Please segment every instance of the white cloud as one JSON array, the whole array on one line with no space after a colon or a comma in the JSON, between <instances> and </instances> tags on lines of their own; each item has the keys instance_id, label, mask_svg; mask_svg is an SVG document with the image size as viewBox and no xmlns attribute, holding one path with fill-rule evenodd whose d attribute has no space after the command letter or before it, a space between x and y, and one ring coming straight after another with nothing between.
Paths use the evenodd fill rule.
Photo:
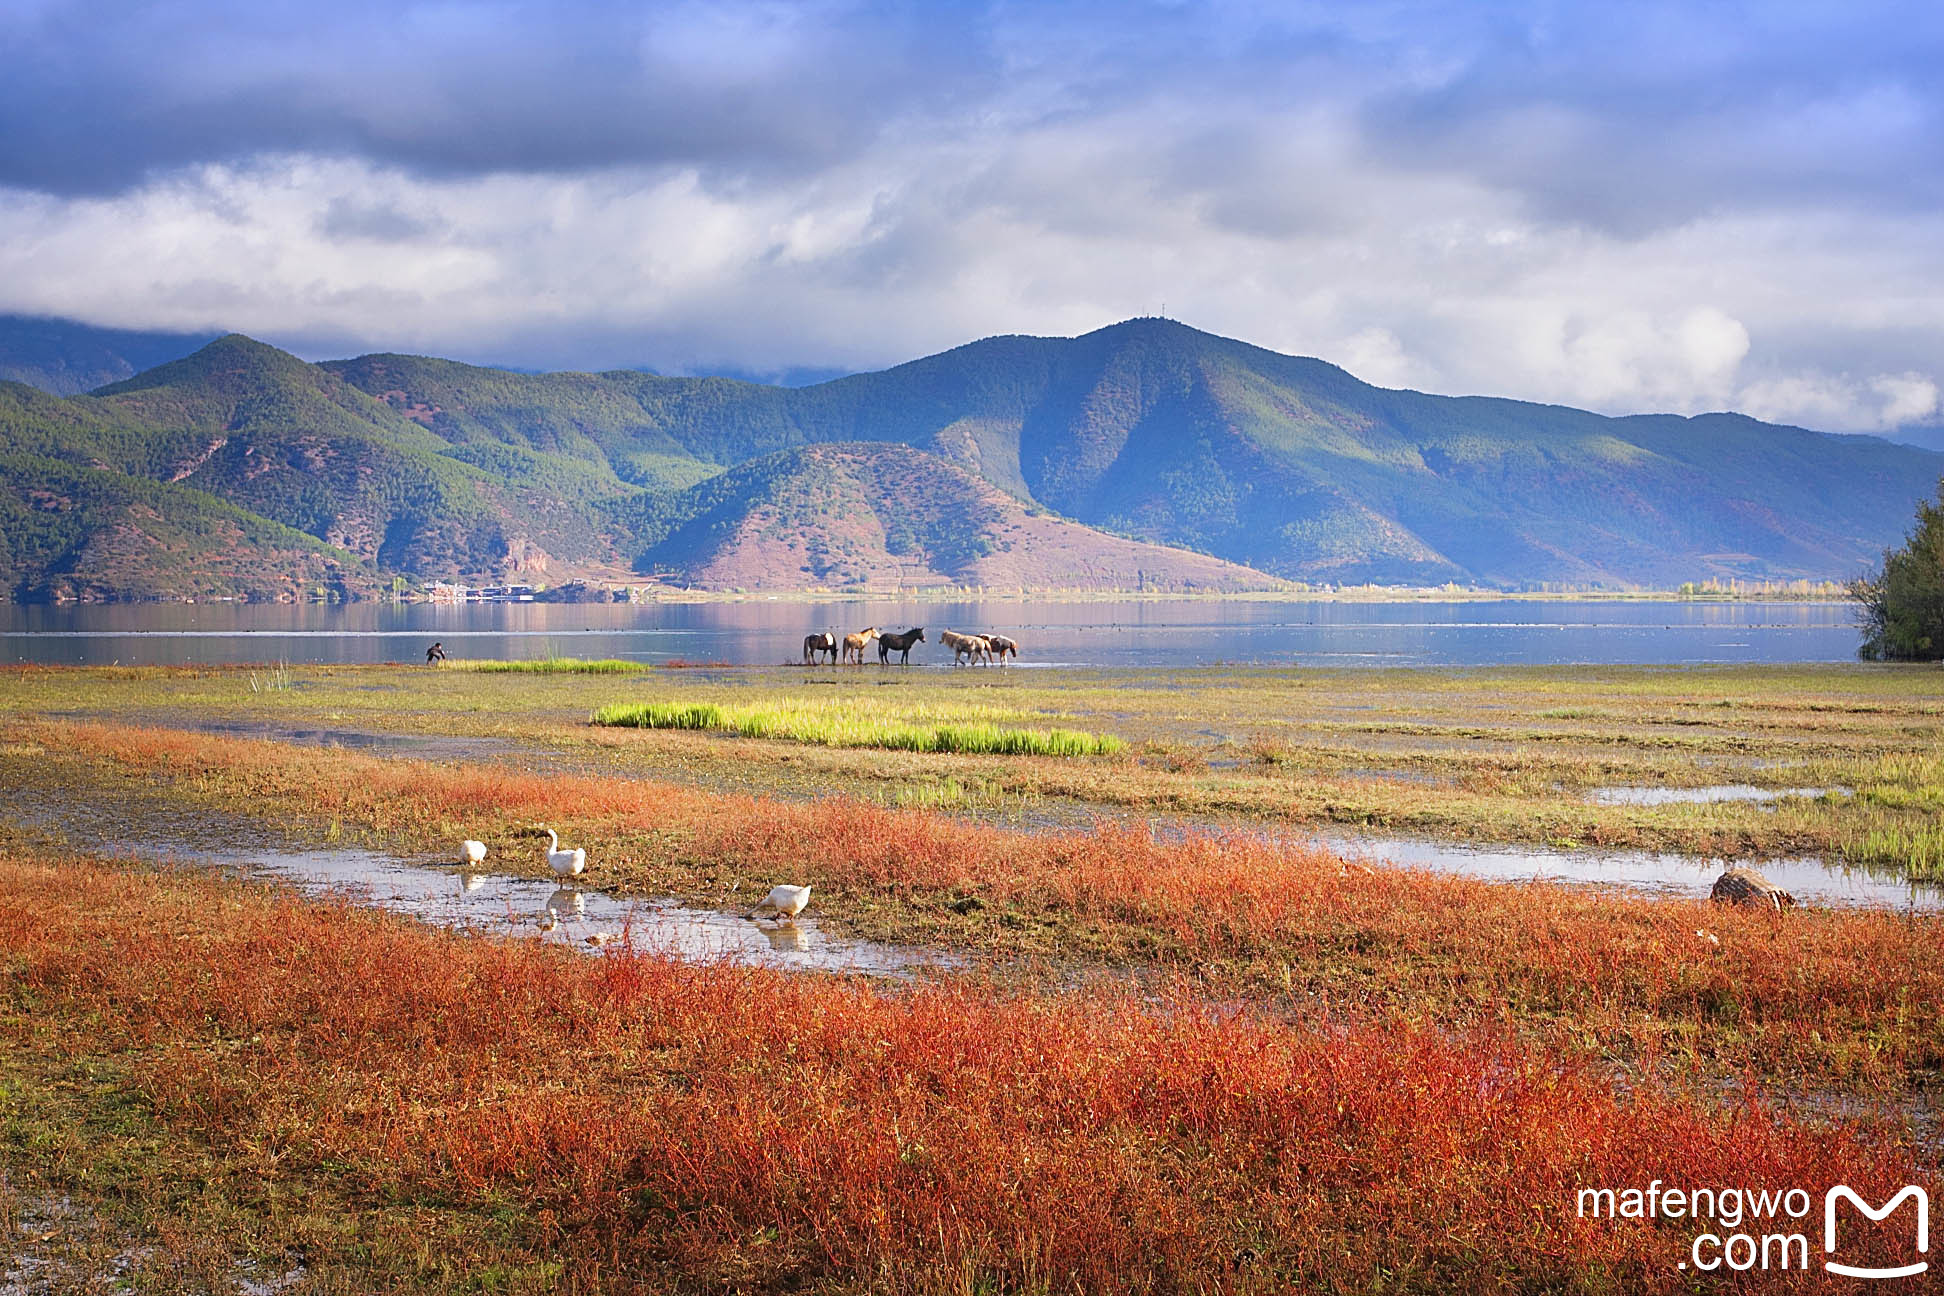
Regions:
<instances>
[{"instance_id":1,"label":"white cloud","mask_svg":"<svg viewBox=\"0 0 1944 1296\"><path fill-rule=\"evenodd\" d=\"M880 367L999 332L1074 333L1163 308L1183 322L1286 352L1319 355L1379 384L1562 402L1612 412L1736 409L1835 430L1879 429L1935 416L1944 364L1944 244L1930 208L1721 202L1691 217L1621 230L1549 214L1525 190L1477 169L1371 155L1352 78L1320 56L1289 82L1142 86L1139 65L1038 63L1013 52L1010 77L981 99L892 115L813 166L767 171L639 162L568 171L449 171L293 152L162 172L110 197L0 190L0 307L134 327L236 328L319 355L383 347L495 362L581 367L644 363L671 370ZM654 33L643 58L693 47L696 78L740 75L723 19L697 8ZM1383 85L1426 94L1451 80L1466 55L1399 61ZM816 34L782 21L765 35L764 59L796 65L818 48ZM1530 149L1557 150L1553 129L1527 135ZM1554 121L1540 106L1510 116Z\"/></svg>"},{"instance_id":2,"label":"white cloud","mask_svg":"<svg viewBox=\"0 0 1944 1296\"><path fill-rule=\"evenodd\" d=\"M1754 382L1739 394L1739 408L1757 418L1825 430L1853 432L1885 432L1925 420L1939 409L1939 390L1935 382L1916 374L1879 375L1862 380L1841 375L1806 374Z\"/></svg>"},{"instance_id":3,"label":"white cloud","mask_svg":"<svg viewBox=\"0 0 1944 1296\"><path fill-rule=\"evenodd\" d=\"M1940 405L1940 390L1937 382L1915 372L1895 375L1882 375L1870 380L1870 389L1883 400L1880 416L1880 427L1893 428L1919 422L1937 413Z\"/></svg>"}]
</instances>

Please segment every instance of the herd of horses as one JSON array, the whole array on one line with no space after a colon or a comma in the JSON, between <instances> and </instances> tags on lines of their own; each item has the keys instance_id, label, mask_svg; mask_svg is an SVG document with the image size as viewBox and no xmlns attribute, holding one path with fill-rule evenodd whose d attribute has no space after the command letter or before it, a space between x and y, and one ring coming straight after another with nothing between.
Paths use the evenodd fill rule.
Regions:
<instances>
[{"instance_id":1,"label":"herd of horses","mask_svg":"<svg viewBox=\"0 0 1944 1296\"><path fill-rule=\"evenodd\" d=\"M872 627L840 637L833 631L809 634L803 640L803 663L810 666L826 657L833 666L840 661L863 665L865 648L875 640L881 665L888 665L891 652L899 652L901 664L908 666L910 649L916 644L927 642L923 626L891 634ZM954 652L953 664L1005 664L1006 657L1018 658L1019 644L1011 637L995 634L965 634L947 630L941 632L938 643Z\"/></svg>"}]
</instances>

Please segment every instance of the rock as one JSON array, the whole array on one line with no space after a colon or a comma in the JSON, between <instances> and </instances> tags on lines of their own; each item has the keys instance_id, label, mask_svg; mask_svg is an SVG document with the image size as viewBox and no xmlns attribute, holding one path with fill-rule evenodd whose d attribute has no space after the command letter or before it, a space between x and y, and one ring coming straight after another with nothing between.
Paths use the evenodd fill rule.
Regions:
<instances>
[{"instance_id":1,"label":"rock","mask_svg":"<svg viewBox=\"0 0 1944 1296\"><path fill-rule=\"evenodd\" d=\"M1792 895L1778 887L1757 870L1741 866L1731 866L1714 882L1710 898L1714 903L1754 905L1773 908L1776 912L1795 907L1796 901Z\"/></svg>"}]
</instances>

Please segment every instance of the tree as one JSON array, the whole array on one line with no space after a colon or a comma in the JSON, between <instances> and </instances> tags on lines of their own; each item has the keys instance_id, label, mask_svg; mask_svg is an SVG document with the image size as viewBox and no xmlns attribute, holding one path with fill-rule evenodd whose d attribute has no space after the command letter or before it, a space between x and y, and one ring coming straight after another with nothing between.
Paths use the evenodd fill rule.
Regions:
<instances>
[{"instance_id":1,"label":"tree","mask_svg":"<svg viewBox=\"0 0 1944 1296\"><path fill-rule=\"evenodd\" d=\"M1940 479L1937 502L1919 501L1916 524L1902 549L1887 552L1880 573L1850 582L1849 595L1861 604L1861 627L1866 635L1858 654L1866 659L1944 660L1944 479Z\"/></svg>"}]
</instances>

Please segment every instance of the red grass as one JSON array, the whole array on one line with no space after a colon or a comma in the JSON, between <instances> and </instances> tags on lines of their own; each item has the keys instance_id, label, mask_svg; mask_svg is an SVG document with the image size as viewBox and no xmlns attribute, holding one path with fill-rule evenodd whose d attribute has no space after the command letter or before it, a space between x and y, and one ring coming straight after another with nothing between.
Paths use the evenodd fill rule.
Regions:
<instances>
[{"instance_id":1,"label":"red grass","mask_svg":"<svg viewBox=\"0 0 1944 1296\"><path fill-rule=\"evenodd\" d=\"M1158 843L1124 828L1034 836L836 797L801 804L719 794L629 779L536 775L491 765L448 766L170 731L66 725L40 728L50 748L104 754L126 767L256 800L407 834L548 822L592 847L596 865L645 882L787 878L814 883L826 913L894 900L958 941L1002 950L1015 939L1009 916L1081 950L1202 966L1221 961L1349 1008L1478 1022L1570 1016L1572 1031L1650 1051L1665 1048L1832 1083L1901 1084L1910 1073L1944 1065L1944 962L1935 957L1944 922L1868 911L1797 912L1787 919L1696 903L1601 896L1566 887L1504 885L1410 870L1362 870L1322 851L1283 848L1251 839ZM944 907L958 896L978 895L987 907L962 918ZM1719 947L1695 936L1702 926L1719 935Z\"/></svg>"},{"instance_id":2,"label":"red grass","mask_svg":"<svg viewBox=\"0 0 1944 1296\"><path fill-rule=\"evenodd\" d=\"M143 1098L182 1134L241 1150L291 1176L336 1174L376 1201L521 1205L538 1240L606 1273L780 1289L831 1281L897 1291L1034 1288L1094 1291L1620 1288L1677 1290L1690 1225L1584 1224L1572 1218L1577 1187L1673 1185L1882 1189L1929 1180L1900 1153L1748 1108L1724 1114L1645 1091L1624 1100L1586 1070L1547 1059L1492 1033L1284 1027L1210 1012L1179 996L1154 1005L1111 996L1009 997L963 983L884 994L858 984L624 956L583 959L536 946L453 937L352 908L301 903L190 877L134 875L69 861L57 870L0 856L0 938L17 995L33 995L36 1015L89 1023L89 1048L140 1052ZM62 920L48 922L46 894L62 894Z\"/></svg>"}]
</instances>

